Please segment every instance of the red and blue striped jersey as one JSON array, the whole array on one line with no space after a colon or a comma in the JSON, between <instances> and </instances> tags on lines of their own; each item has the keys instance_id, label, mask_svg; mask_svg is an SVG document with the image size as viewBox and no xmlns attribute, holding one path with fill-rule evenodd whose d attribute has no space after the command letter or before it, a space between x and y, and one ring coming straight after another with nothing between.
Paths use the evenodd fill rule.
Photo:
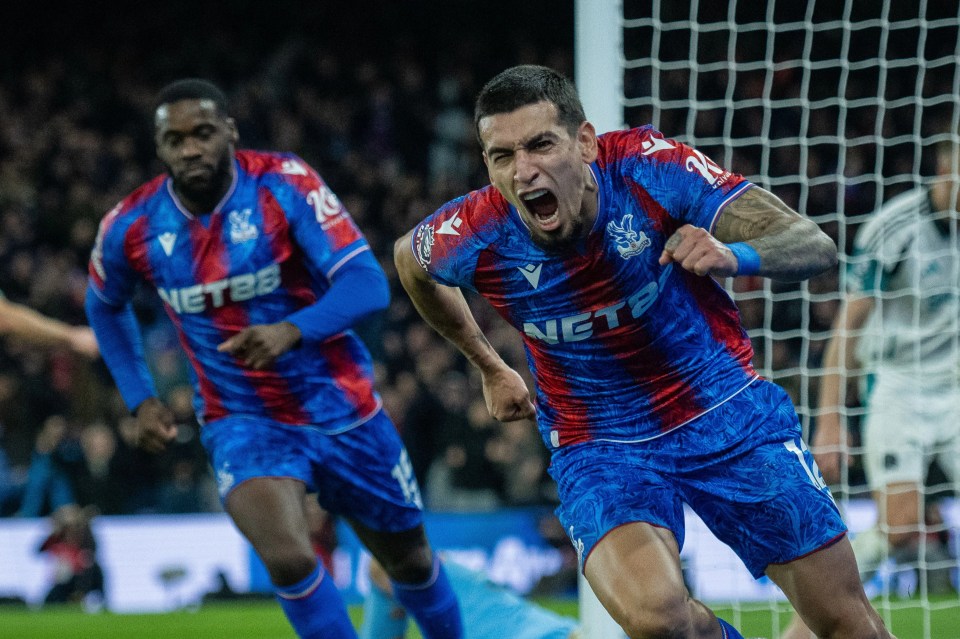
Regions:
<instances>
[{"instance_id":1,"label":"red and blue striped jersey","mask_svg":"<svg viewBox=\"0 0 960 639\"><path fill-rule=\"evenodd\" d=\"M205 423L227 416L247 416L296 425L312 425L329 432L339 432L361 423L380 408L380 397L374 392L371 356L357 336L348 330L320 342L307 342L279 357L269 370L251 370L229 354L217 352L218 345L247 326L280 322L292 313L316 302L329 287L330 277L351 258L371 248L335 194L312 168L294 155L240 151L234 156L235 182L211 215L194 216L180 205L168 176L159 176L132 193L104 217L89 265L90 287L104 302L117 307L128 303L139 281L157 290L192 367L197 414Z\"/></svg>"},{"instance_id":2,"label":"red and blue striped jersey","mask_svg":"<svg viewBox=\"0 0 960 639\"><path fill-rule=\"evenodd\" d=\"M741 176L722 169L699 151L667 138L650 126L600 135L598 159L590 166L599 186L599 212L590 232L576 248L565 252L546 252L533 243L516 210L490 185L447 203L415 228L411 247L421 265L440 283L475 291L491 303L498 313L522 334L529 366L535 378L539 429L548 446L559 447L589 440L643 441L668 432L721 404L757 378L752 363L753 350L734 303L716 280L691 273L674 264L659 265L658 260L667 239L684 223L712 230L723 208L752 185Z\"/></svg>"}]
</instances>

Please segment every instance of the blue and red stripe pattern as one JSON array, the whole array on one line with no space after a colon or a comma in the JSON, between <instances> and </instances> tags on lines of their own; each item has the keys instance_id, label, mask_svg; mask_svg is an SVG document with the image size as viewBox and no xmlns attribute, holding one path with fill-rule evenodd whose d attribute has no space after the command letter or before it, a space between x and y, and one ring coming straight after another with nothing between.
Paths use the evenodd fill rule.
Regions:
<instances>
[{"instance_id":1,"label":"blue and red stripe pattern","mask_svg":"<svg viewBox=\"0 0 960 639\"><path fill-rule=\"evenodd\" d=\"M371 249L335 194L312 168L294 155L238 151L233 162L237 179L213 213L195 217L179 204L167 177L160 176L131 194L104 218L89 266L91 289L105 302L118 307L128 303L138 282L146 282L157 289L192 366L198 415L206 423L228 416L246 416L294 425L312 425L326 432L340 432L363 422L380 409L380 399L374 391L372 361L366 348L352 331L344 331L319 342L306 342L280 357L269 370L252 371L231 355L216 351L220 343L248 326L283 321L291 314L316 302L329 287L330 275L353 256Z\"/></svg>"},{"instance_id":2,"label":"blue and red stripe pattern","mask_svg":"<svg viewBox=\"0 0 960 639\"><path fill-rule=\"evenodd\" d=\"M538 426L547 445L554 448L591 440L642 441L660 436L696 418L745 388L757 376L752 366L753 351L734 303L716 281L687 272L675 264L659 265L658 260L668 236L687 223L711 230L724 207L752 186L743 177L719 167L705 155L648 127L600 135L598 159L591 167L599 186L599 211L593 227L575 250L548 253L534 244L516 211L494 188L489 186L447 203L416 227L411 248L422 266L440 283L477 291L523 335L528 361L537 385Z\"/></svg>"}]
</instances>

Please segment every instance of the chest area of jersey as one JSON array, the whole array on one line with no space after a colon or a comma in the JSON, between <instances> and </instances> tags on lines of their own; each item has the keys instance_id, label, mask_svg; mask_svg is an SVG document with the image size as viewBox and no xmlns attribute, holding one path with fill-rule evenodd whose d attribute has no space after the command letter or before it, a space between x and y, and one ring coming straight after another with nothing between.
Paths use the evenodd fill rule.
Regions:
<instances>
[{"instance_id":1,"label":"chest area of jersey","mask_svg":"<svg viewBox=\"0 0 960 639\"><path fill-rule=\"evenodd\" d=\"M580 342L612 332L627 332L641 327L648 311L661 299L672 282L673 265L660 266L658 262L663 242L658 234L650 234L620 217L605 228L603 235L595 232L580 251L561 258L537 254L500 261L496 269L497 278L486 278L483 269L477 271L477 288L495 307L501 306L514 325L529 337L551 344Z\"/></svg>"},{"instance_id":2,"label":"chest area of jersey","mask_svg":"<svg viewBox=\"0 0 960 639\"><path fill-rule=\"evenodd\" d=\"M146 275L157 288L162 298L179 313L197 313L221 307L233 302L242 302L271 293L281 286L281 266L290 256L293 250L286 224L267 224L255 208L242 208L211 215L206 219L171 219L154 225L144 239L148 267Z\"/></svg>"}]
</instances>

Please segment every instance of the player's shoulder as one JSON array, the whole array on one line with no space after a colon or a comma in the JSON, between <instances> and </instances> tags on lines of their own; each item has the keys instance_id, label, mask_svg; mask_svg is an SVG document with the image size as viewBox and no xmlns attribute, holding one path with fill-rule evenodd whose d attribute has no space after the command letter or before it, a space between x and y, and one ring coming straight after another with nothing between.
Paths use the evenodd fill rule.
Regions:
<instances>
[{"instance_id":1,"label":"player's shoulder","mask_svg":"<svg viewBox=\"0 0 960 639\"><path fill-rule=\"evenodd\" d=\"M148 215L152 209L156 207L160 199L164 197L164 191L167 179L166 174L161 174L140 186L125 197L106 213L101 220L101 234L108 229L119 227L128 227L138 219Z\"/></svg>"},{"instance_id":2,"label":"player's shoulder","mask_svg":"<svg viewBox=\"0 0 960 639\"><path fill-rule=\"evenodd\" d=\"M413 249L419 263L426 269L433 262L437 263L454 258L469 261L469 256L489 246L508 233L511 226L509 204L493 186L487 186L448 201L416 226L412 236Z\"/></svg>"},{"instance_id":3,"label":"player's shoulder","mask_svg":"<svg viewBox=\"0 0 960 639\"><path fill-rule=\"evenodd\" d=\"M317 172L305 161L294 153L253 150L238 150L235 157L242 172L255 180L266 180L294 184L299 184L305 181L310 182L321 181Z\"/></svg>"},{"instance_id":4,"label":"player's shoulder","mask_svg":"<svg viewBox=\"0 0 960 639\"><path fill-rule=\"evenodd\" d=\"M685 151L686 147L677 141L667 137L651 124L638 127L607 132L598 136L598 165L602 169L608 166L618 164L632 166L638 163L647 164L676 161Z\"/></svg>"},{"instance_id":5,"label":"player's shoulder","mask_svg":"<svg viewBox=\"0 0 960 639\"><path fill-rule=\"evenodd\" d=\"M914 222L929 209L929 190L924 187L918 187L897 195L886 202L862 225L857 234L856 245L860 252L872 252L877 253L889 251L898 256L907 244L913 241L918 225Z\"/></svg>"},{"instance_id":6,"label":"player's shoulder","mask_svg":"<svg viewBox=\"0 0 960 639\"><path fill-rule=\"evenodd\" d=\"M488 185L446 202L431 217L431 223L441 234L456 235L472 234L488 236L493 232L501 229L503 222L509 217L509 202L492 186Z\"/></svg>"}]
</instances>

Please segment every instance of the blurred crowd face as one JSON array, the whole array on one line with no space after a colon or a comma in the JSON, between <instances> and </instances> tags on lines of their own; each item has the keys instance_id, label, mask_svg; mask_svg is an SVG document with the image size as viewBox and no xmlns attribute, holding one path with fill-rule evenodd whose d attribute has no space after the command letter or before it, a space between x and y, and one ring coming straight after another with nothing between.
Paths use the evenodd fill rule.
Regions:
<instances>
[{"instance_id":1,"label":"blurred crowd face","mask_svg":"<svg viewBox=\"0 0 960 639\"><path fill-rule=\"evenodd\" d=\"M186 99L160 106L157 110L155 121L155 138L158 156L173 179L174 188L186 206L196 213L210 212L226 192L231 184L233 168L232 159L239 137L233 120L219 113L212 100Z\"/></svg>"},{"instance_id":2,"label":"blurred crowd face","mask_svg":"<svg viewBox=\"0 0 960 639\"><path fill-rule=\"evenodd\" d=\"M483 117L478 124L479 134L491 183L518 211L536 244L547 250L562 249L584 235L595 218L597 207L597 187L588 165L597 158L597 143L595 130L589 122L583 122L573 133L559 122L557 108L552 102L543 101L521 107L513 111Z\"/></svg>"}]
</instances>

